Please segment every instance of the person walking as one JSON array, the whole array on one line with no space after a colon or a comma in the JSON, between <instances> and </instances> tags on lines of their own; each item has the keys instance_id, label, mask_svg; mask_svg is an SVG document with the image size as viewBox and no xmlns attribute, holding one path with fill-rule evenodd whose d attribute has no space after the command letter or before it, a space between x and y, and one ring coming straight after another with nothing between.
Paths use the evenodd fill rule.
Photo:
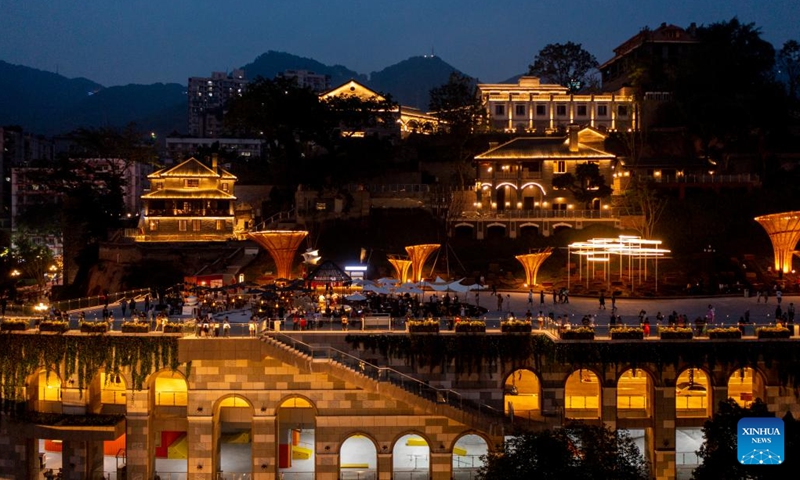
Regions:
<instances>
[{"instance_id":1,"label":"person walking","mask_svg":"<svg viewBox=\"0 0 800 480\"><path fill-rule=\"evenodd\" d=\"M612 312L616 310L616 291L614 291L613 293L612 291L611 300Z\"/></svg>"},{"instance_id":2,"label":"person walking","mask_svg":"<svg viewBox=\"0 0 800 480\"><path fill-rule=\"evenodd\" d=\"M503 299L502 295L496 295L497 299L497 311L502 311Z\"/></svg>"},{"instance_id":3,"label":"person walking","mask_svg":"<svg viewBox=\"0 0 800 480\"><path fill-rule=\"evenodd\" d=\"M597 308L605 310L606 309L605 304L605 295L604 291L601 291L599 297L599 307Z\"/></svg>"},{"instance_id":4,"label":"person walking","mask_svg":"<svg viewBox=\"0 0 800 480\"><path fill-rule=\"evenodd\" d=\"M533 307L533 291L531 288L528 293L528 307L531 308Z\"/></svg>"},{"instance_id":5,"label":"person walking","mask_svg":"<svg viewBox=\"0 0 800 480\"><path fill-rule=\"evenodd\" d=\"M120 302L120 306L122 314L122 317L125 318L127 309L128 303L126 298L123 298Z\"/></svg>"},{"instance_id":6,"label":"person walking","mask_svg":"<svg viewBox=\"0 0 800 480\"><path fill-rule=\"evenodd\" d=\"M541 290L540 293L540 307L544 306L545 302L545 294L544 290Z\"/></svg>"},{"instance_id":7,"label":"person walking","mask_svg":"<svg viewBox=\"0 0 800 480\"><path fill-rule=\"evenodd\" d=\"M511 308L511 301L510 294L507 294L506 297L506 307L510 313L512 311Z\"/></svg>"}]
</instances>

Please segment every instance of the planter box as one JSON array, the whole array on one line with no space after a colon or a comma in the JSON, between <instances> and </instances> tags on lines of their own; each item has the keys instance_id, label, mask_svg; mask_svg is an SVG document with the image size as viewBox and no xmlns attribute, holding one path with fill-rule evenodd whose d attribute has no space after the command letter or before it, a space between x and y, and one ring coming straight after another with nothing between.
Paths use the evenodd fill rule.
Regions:
<instances>
[{"instance_id":1,"label":"planter box","mask_svg":"<svg viewBox=\"0 0 800 480\"><path fill-rule=\"evenodd\" d=\"M69 330L69 326L68 322L62 322L42 321L39 325L39 332L52 332L63 333Z\"/></svg>"},{"instance_id":2,"label":"planter box","mask_svg":"<svg viewBox=\"0 0 800 480\"><path fill-rule=\"evenodd\" d=\"M717 332L709 331L708 334L709 339L742 339L742 332L737 330L736 332Z\"/></svg>"},{"instance_id":3,"label":"planter box","mask_svg":"<svg viewBox=\"0 0 800 480\"><path fill-rule=\"evenodd\" d=\"M439 333L439 325L427 326L415 326L409 325L409 333Z\"/></svg>"},{"instance_id":4,"label":"planter box","mask_svg":"<svg viewBox=\"0 0 800 480\"><path fill-rule=\"evenodd\" d=\"M149 324L145 323L141 323L137 324L123 324L121 328L122 333L147 333L151 330Z\"/></svg>"},{"instance_id":5,"label":"planter box","mask_svg":"<svg viewBox=\"0 0 800 480\"><path fill-rule=\"evenodd\" d=\"M486 333L486 326L484 325L477 326L473 325L467 325L455 324L455 331L458 333Z\"/></svg>"},{"instance_id":6,"label":"planter box","mask_svg":"<svg viewBox=\"0 0 800 480\"><path fill-rule=\"evenodd\" d=\"M791 335L791 331L787 329L779 331L766 331L759 329L757 332L757 337L760 339L788 339Z\"/></svg>"},{"instance_id":7,"label":"planter box","mask_svg":"<svg viewBox=\"0 0 800 480\"><path fill-rule=\"evenodd\" d=\"M28 329L28 324L19 322L2 322L0 325L0 331L24 331Z\"/></svg>"},{"instance_id":8,"label":"planter box","mask_svg":"<svg viewBox=\"0 0 800 480\"><path fill-rule=\"evenodd\" d=\"M616 331L612 330L610 335L612 340L643 340L644 336L643 331Z\"/></svg>"},{"instance_id":9,"label":"planter box","mask_svg":"<svg viewBox=\"0 0 800 480\"><path fill-rule=\"evenodd\" d=\"M163 328L163 332L166 333L183 333L183 331L184 325L180 324L176 325L165 325Z\"/></svg>"},{"instance_id":10,"label":"planter box","mask_svg":"<svg viewBox=\"0 0 800 480\"><path fill-rule=\"evenodd\" d=\"M595 332L579 332L568 330L564 330L566 331L561 331L559 335L561 339L568 340L593 340L595 336Z\"/></svg>"},{"instance_id":11,"label":"planter box","mask_svg":"<svg viewBox=\"0 0 800 480\"><path fill-rule=\"evenodd\" d=\"M82 333L106 333L108 330L108 324L103 322L98 322L96 323L85 323L79 326Z\"/></svg>"},{"instance_id":12,"label":"planter box","mask_svg":"<svg viewBox=\"0 0 800 480\"><path fill-rule=\"evenodd\" d=\"M691 340L693 337L693 332L687 332L667 330L663 330L659 332L661 340Z\"/></svg>"},{"instance_id":13,"label":"planter box","mask_svg":"<svg viewBox=\"0 0 800 480\"><path fill-rule=\"evenodd\" d=\"M532 324L517 324L511 325L505 324L501 324L501 333L532 333Z\"/></svg>"}]
</instances>

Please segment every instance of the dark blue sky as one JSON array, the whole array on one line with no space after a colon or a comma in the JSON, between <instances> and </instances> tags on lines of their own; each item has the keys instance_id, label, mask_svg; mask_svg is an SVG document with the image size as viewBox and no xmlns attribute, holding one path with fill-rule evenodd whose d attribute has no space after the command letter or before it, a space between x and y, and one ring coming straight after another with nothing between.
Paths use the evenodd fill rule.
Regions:
<instances>
[{"instance_id":1,"label":"dark blue sky","mask_svg":"<svg viewBox=\"0 0 800 480\"><path fill-rule=\"evenodd\" d=\"M428 54L433 46L436 54L458 69L489 82L500 81L526 70L536 53L547 43L573 41L581 44L602 62L612 57L612 49L645 26L656 27L663 21L685 27L691 23L706 24L737 17L760 27L764 38L778 48L788 39L800 39L800 0L560 0L493 1L479 0L327 0L215 0L0 0L0 60L61 73L69 77L84 76L107 86L131 83L177 82L185 84L189 76L202 76L244 65L269 49L314 58L326 64L342 64L363 74L373 72L412 56Z\"/></svg>"}]
</instances>

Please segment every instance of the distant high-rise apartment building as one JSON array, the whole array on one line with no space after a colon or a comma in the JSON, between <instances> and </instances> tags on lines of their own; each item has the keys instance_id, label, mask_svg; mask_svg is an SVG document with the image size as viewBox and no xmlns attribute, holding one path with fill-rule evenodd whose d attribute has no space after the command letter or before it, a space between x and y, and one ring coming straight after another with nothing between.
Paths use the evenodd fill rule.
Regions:
<instances>
[{"instance_id":1,"label":"distant high-rise apartment building","mask_svg":"<svg viewBox=\"0 0 800 480\"><path fill-rule=\"evenodd\" d=\"M330 75L318 74L312 71L304 70L291 70L291 69L277 75L280 77L289 78L293 78L301 88L307 87L316 92L322 92L330 89Z\"/></svg>"},{"instance_id":2,"label":"distant high-rise apartment building","mask_svg":"<svg viewBox=\"0 0 800 480\"><path fill-rule=\"evenodd\" d=\"M220 134L226 105L229 100L242 95L246 89L248 82L245 77L245 70L237 69L228 74L224 72L213 72L211 77L190 77L188 83L188 125L190 135L197 137L215 137Z\"/></svg>"}]
</instances>

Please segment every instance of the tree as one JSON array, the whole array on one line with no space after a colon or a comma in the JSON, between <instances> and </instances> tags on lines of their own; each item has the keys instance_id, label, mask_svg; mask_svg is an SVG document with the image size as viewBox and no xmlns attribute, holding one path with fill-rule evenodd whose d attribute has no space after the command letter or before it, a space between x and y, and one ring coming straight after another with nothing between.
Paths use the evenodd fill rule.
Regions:
<instances>
[{"instance_id":1,"label":"tree","mask_svg":"<svg viewBox=\"0 0 800 480\"><path fill-rule=\"evenodd\" d=\"M329 117L329 123L332 132L347 137L351 137L357 132L380 129L389 130L395 128L396 113L398 105L392 99L389 94L382 97L374 96L366 99L356 95L339 95L326 98L323 103Z\"/></svg>"},{"instance_id":2,"label":"tree","mask_svg":"<svg viewBox=\"0 0 800 480\"><path fill-rule=\"evenodd\" d=\"M634 227L643 238L648 239L653 238L655 228L666 206L667 202L666 198L658 194L653 180L645 177L634 177L630 181L624 193L623 208L627 215L641 217L641 221L636 223Z\"/></svg>"},{"instance_id":3,"label":"tree","mask_svg":"<svg viewBox=\"0 0 800 480\"><path fill-rule=\"evenodd\" d=\"M788 412L784 419L786 437L784 443L786 460L782 465L768 466L748 466L739 463L737 452L737 424L742 417L774 417L773 413L769 411L766 404L760 400L756 400L751 406L744 408L731 399L719 403L719 408L710 421L706 421L703 428L704 442L697 454L702 460L701 465L695 469L692 478L696 480L729 480L750 479L759 480L793 478L797 471L797 455L800 451L800 426Z\"/></svg>"},{"instance_id":4,"label":"tree","mask_svg":"<svg viewBox=\"0 0 800 480\"><path fill-rule=\"evenodd\" d=\"M547 430L523 434L507 441L503 451L490 453L484 457L484 465L479 472L479 478L486 480L502 480L514 478L534 478L547 480L611 478L625 480L636 480L648 478L648 467L631 438L619 431L612 431L604 426L592 426L576 423L557 430Z\"/></svg>"},{"instance_id":5,"label":"tree","mask_svg":"<svg viewBox=\"0 0 800 480\"><path fill-rule=\"evenodd\" d=\"M796 100L798 83L800 83L800 44L795 40L787 40L777 54L777 62L779 69L787 76L787 84L789 92L789 96L791 100Z\"/></svg>"},{"instance_id":6,"label":"tree","mask_svg":"<svg viewBox=\"0 0 800 480\"><path fill-rule=\"evenodd\" d=\"M429 108L440 122L440 130L456 135L467 135L476 131L479 126L486 123L486 110L479 95L475 81L468 76L454 71L450 75L447 83L430 90Z\"/></svg>"},{"instance_id":7,"label":"tree","mask_svg":"<svg viewBox=\"0 0 800 480\"><path fill-rule=\"evenodd\" d=\"M34 243L27 234L19 234L14 237L10 253L16 263L17 267L21 271L25 278L34 279L40 291L44 290L47 280L45 276L50 270L50 266L54 264L54 258L50 249L45 246Z\"/></svg>"},{"instance_id":8,"label":"tree","mask_svg":"<svg viewBox=\"0 0 800 480\"><path fill-rule=\"evenodd\" d=\"M583 49L581 44L568 42L564 44L548 44L535 56L533 64L529 66L529 74L537 76L548 82L558 84L569 88L569 91L573 93L581 89L585 84L589 83L589 72L599 65L595 57L587 51Z\"/></svg>"},{"instance_id":9,"label":"tree","mask_svg":"<svg viewBox=\"0 0 800 480\"><path fill-rule=\"evenodd\" d=\"M606 184L605 179L599 172L599 166L595 163L582 163L577 165L575 175L568 172L554 176L552 183L553 187L559 189L565 189L571 192L575 199L586 207L596 198L605 198L611 195L613 192L612 188Z\"/></svg>"}]
</instances>

